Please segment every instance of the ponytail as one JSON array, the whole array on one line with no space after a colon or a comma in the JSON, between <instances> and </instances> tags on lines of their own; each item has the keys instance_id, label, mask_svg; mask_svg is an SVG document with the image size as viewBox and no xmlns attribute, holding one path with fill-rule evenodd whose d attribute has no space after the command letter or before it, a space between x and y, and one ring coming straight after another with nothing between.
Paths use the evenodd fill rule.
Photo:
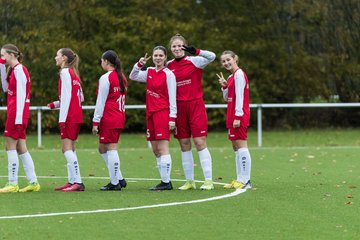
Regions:
<instances>
[{"instance_id":1,"label":"ponytail","mask_svg":"<svg viewBox=\"0 0 360 240\"><path fill-rule=\"evenodd\" d=\"M72 69L73 69L74 73L79 77L80 77L79 66L79 61L80 61L79 57L74 51L69 48L61 48L60 50L61 54L62 54L67 57L66 66Z\"/></svg>"},{"instance_id":2,"label":"ponytail","mask_svg":"<svg viewBox=\"0 0 360 240\"><path fill-rule=\"evenodd\" d=\"M126 84L121 68L121 63L119 58L117 58L115 62L114 68L115 66L115 72L116 70L120 83L120 90L122 93L126 92L127 88L126 90Z\"/></svg>"},{"instance_id":3,"label":"ponytail","mask_svg":"<svg viewBox=\"0 0 360 240\"><path fill-rule=\"evenodd\" d=\"M104 52L102 56L102 59L107 60L115 69L116 73L117 73L120 85L120 91L121 93L125 93L127 91L126 82L126 81L122 72L121 67L121 63L120 59L116 53L116 52L112 50L107 50L109 51Z\"/></svg>"}]
</instances>

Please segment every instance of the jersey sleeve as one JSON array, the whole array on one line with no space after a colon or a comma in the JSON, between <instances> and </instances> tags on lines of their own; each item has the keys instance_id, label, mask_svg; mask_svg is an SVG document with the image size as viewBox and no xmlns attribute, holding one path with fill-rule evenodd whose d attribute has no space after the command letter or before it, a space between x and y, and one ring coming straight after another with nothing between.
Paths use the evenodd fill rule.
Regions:
<instances>
[{"instance_id":1,"label":"jersey sleeve","mask_svg":"<svg viewBox=\"0 0 360 240\"><path fill-rule=\"evenodd\" d=\"M61 91L60 104L59 123L65 123L66 121L70 105L70 103L72 95L72 82L70 74L68 69L62 69L60 73L61 85Z\"/></svg>"},{"instance_id":2,"label":"jersey sleeve","mask_svg":"<svg viewBox=\"0 0 360 240\"><path fill-rule=\"evenodd\" d=\"M175 118L177 117L177 113L176 96L176 80L175 76L173 72L167 69L165 72L167 77L166 79L168 92L169 98L170 113L169 116L171 118Z\"/></svg>"},{"instance_id":3,"label":"jersey sleeve","mask_svg":"<svg viewBox=\"0 0 360 240\"><path fill-rule=\"evenodd\" d=\"M100 122L103 115L105 105L109 92L110 87L110 83L108 79L108 75L104 75L100 78L99 83L98 94L96 102L95 110L93 118L93 125L97 126Z\"/></svg>"},{"instance_id":4,"label":"jersey sleeve","mask_svg":"<svg viewBox=\"0 0 360 240\"><path fill-rule=\"evenodd\" d=\"M60 106L60 101L59 100L49 103L51 109L58 109Z\"/></svg>"},{"instance_id":5,"label":"jersey sleeve","mask_svg":"<svg viewBox=\"0 0 360 240\"><path fill-rule=\"evenodd\" d=\"M27 79L22 67L20 65L14 69L14 72L16 80L16 113L15 124L22 124L23 122L23 115L25 103L26 95L26 87Z\"/></svg>"},{"instance_id":6,"label":"jersey sleeve","mask_svg":"<svg viewBox=\"0 0 360 240\"><path fill-rule=\"evenodd\" d=\"M237 117L243 116L243 107L244 95L244 91L246 84L246 82L243 71L239 70L235 73L234 79L235 89L236 102L235 107L235 116L239 116Z\"/></svg>"},{"instance_id":7,"label":"jersey sleeve","mask_svg":"<svg viewBox=\"0 0 360 240\"><path fill-rule=\"evenodd\" d=\"M80 99L81 103L85 101L85 99L82 87L80 85Z\"/></svg>"},{"instance_id":8,"label":"jersey sleeve","mask_svg":"<svg viewBox=\"0 0 360 240\"><path fill-rule=\"evenodd\" d=\"M200 50L199 54L200 55L196 56L189 57L190 61L198 68L203 69L210 63L215 60L216 56L214 52L204 50Z\"/></svg>"},{"instance_id":9,"label":"jersey sleeve","mask_svg":"<svg viewBox=\"0 0 360 240\"><path fill-rule=\"evenodd\" d=\"M0 72L1 78L2 88L4 92L7 92L8 90L8 83L6 79L6 69L5 64L1 63L0 64Z\"/></svg>"},{"instance_id":10,"label":"jersey sleeve","mask_svg":"<svg viewBox=\"0 0 360 240\"><path fill-rule=\"evenodd\" d=\"M145 83L147 80L147 70L145 71L141 71L141 67L143 67L137 63L136 63L133 68L129 76L129 77L131 80Z\"/></svg>"}]
</instances>

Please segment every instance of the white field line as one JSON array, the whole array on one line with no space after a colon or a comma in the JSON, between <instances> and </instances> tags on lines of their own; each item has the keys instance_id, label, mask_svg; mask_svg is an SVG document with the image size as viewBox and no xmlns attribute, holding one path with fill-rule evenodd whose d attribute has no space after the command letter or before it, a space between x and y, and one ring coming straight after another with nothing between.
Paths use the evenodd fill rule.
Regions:
<instances>
[{"instance_id":1,"label":"white field line","mask_svg":"<svg viewBox=\"0 0 360 240\"><path fill-rule=\"evenodd\" d=\"M59 212L39 214L16 215L10 216L0 216L0 220L3 219L14 219L31 218L46 217L66 215L73 215L88 214L103 213L112 212L129 211L133 210L146 209L164 207L200 203L211 201L219 200L236 196L247 191L244 189L237 189L230 193L223 195L202 199L188 201L178 202L165 203L152 205L148 205L133 207L122 208L106 209L91 210L87 210L68 212ZM134 181L154 181L160 179L137 178L128 178L129 180ZM47 177L43 176L42 178L61 178L59 177ZM172 181L178 181L177 179L172 179ZM221 183L213 182L216 184L223 184ZM91 179L96 177L88 177ZM204 182L202 181L196 181L197 182ZM97 178L102 178L101 176ZM183 181L185 180L178 180ZM64 178L66 177L61 177Z\"/></svg>"}]
</instances>

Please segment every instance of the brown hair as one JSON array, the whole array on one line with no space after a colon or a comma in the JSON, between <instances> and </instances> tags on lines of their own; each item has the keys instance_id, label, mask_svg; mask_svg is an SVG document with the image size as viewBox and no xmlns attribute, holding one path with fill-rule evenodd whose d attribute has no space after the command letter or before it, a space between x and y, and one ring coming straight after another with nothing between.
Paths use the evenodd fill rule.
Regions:
<instances>
[{"instance_id":1,"label":"brown hair","mask_svg":"<svg viewBox=\"0 0 360 240\"><path fill-rule=\"evenodd\" d=\"M237 56L233 51L229 50L225 50L221 55L222 56L228 54L233 58L234 58L237 64L238 64L239 56L238 58L238 54Z\"/></svg>"},{"instance_id":2,"label":"brown hair","mask_svg":"<svg viewBox=\"0 0 360 240\"><path fill-rule=\"evenodd\" d=\"M11 44L6 44L2 46L2 50L3 49L9 54L13 54L17 59L17 60L21 63L23 59L23 55L15 45ZM9 81L9 78L12 71L12 67L9 67L7 73L7 81Z\"/></svg>"},{"instance_id":3,"label":"brown hair","mask_svg":"<svg viewBox=\"0 0 360 240\"><path fill-rule=\"evenodd\" d=\"M73 70L78 77L80 77L79 66L79 61L80 61L79 57L72 49L68 48L61 48L60 51L60 53L67 57L66 66L73 69Z\"/></svg>"},{"instance_id":4,"label":"brown hair","mask_svg":"<svg viewBox=\"0 0 360 240\"><path fill-rule=\"evenodd\" d=\"M186 44L187 46L187 41L185 39L181 34L178 33L176 34L172 37L171 38L169 42L169 46L171 47L172 42L176 40L181 40L185 46Z\"/></svg>"}]
</instances>

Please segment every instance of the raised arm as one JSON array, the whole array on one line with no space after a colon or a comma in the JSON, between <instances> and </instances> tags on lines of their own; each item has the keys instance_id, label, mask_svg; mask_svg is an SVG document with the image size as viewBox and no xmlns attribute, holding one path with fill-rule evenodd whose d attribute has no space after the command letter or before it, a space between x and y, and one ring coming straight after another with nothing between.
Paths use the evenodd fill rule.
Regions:
<instances>
[{"instance_id":1,"label":"raised arm","mask_svg":"<svg viewBox=\"0 0 360 240\"><path fill-rule=\"evenodd\" d=\"M215 60L216 56L215 53L214 53L210 51L197 49L195 47L189 46L183 46L183 50L188 52L196 56L193 56L189 57L189 60L198 68L203 69L210 63Z\"/></svg>"},{"instance_id":2,"label":"raised arm","mask_svg":"<svg viewBox=\"0 0 360 240\"><path fill-rule=\"evenodd\" d=\"M145 71L141 71L141 69L151 57L152 56L147 57L147 52L144 57L141 57L137 63L134 66L129 76L130 79L136 81L140 82L144 82L144 84L147 80L147 70Z\"/></svg>"},{"instance_id":3,"label":"raised arm","mask_svg":"<svg viewBox=\"0 0 360 240\"><path fill-rule=\"evenodd\" d=\"M220 74L216 74L219 79L218 79L220 86L221 84L221 88L223 95L223 97L226 103L228 100L228 95L227 80L226 81L221 71Z\"/></svg>"}]
</instances>

